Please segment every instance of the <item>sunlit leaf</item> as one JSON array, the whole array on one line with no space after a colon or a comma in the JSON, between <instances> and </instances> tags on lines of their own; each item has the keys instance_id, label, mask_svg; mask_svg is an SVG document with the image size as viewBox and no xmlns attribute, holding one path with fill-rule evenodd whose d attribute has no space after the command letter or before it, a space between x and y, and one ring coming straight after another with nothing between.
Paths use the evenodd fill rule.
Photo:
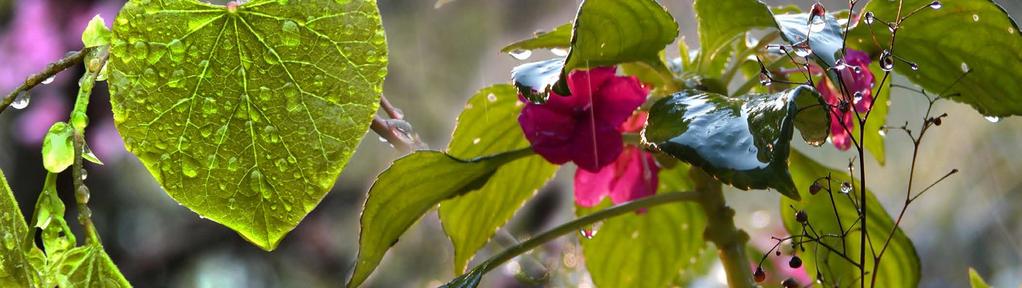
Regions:
<instances>
[{"instance_id":1,"label":"sunlit leaf","mask_svg":"<svg viewBox=\"0 0 1022 288\"><path fill-rule=\"evenodd\" d=\"M700 256L705 249L706 243L702 236L706 225L706 216L696 203L678 203L659 206L647 209L644 213L631 213L608 219L595 228L595 235L590 239L581 238L586 267L597 287L669 287L673 280L677 278L680 272L690 268L693 264L692 260ZM660 171L658 193L667 193L688 191L692 189L686 165L679 165L674 168ZM576 207L576 214L582 216L610 206L609 199L599 206L592 208Z\"/></svg>"},{"instance_id":2,"label":"sunlit leaf","mask_svg":"<svg viewBox=\"0 0 1022 288\"><path fill-rule=\"evenodd\" d=\"M439 213L444 230L453 243L455 255L453 271L462 272L475 253L486 244L498 228L504 225L525 202L554 175L559 166L551 164L537 154L501 166L482 187L475 191L441 203ZM522 107L514 87L509 85L496 85L481 90L469 100L458 119L458 123L448 148L448 154L461 159L467 159L530 147L516 119Z\"/></svg>"},{"instance_id":3,"label":"sunlit leaf","mask_svg":"<svg viewBox=\"0 0 1022 288\"><path fill-rule=\"evenodd\" d=\"M990 288L990 287L985 281L978 273L975 269L970 267L969 270L969 276L971 287L972 288Z\"/></svg>"},{"instance_id":4,"label":"sunlit leaf","mask_svg":"<svg viewBox=\"0 0 1022 288\"><path fill-rule=\"evenodd\" d=\"M95 243L91 243L84 246L74 248L68 252L59 264L58 270L61 275L60 287L94 287L109 288L132 287L130 285L110 258L101 245Z\"/></svg>"},{"instance_id":5,"label":"sunlit leaf","mask_svg":"<svg viewBox=\"0 0 1022 288\"><path fill-rule=\"evenodd\" d=\"M73 128L65 122L55 122L49 129L44 138L42 149L43 166L51 173L59 173L63 171L73 164L74 158L74 150L72 141L73 135Z\"/></svg>"},{"instance_id":6,"label":"sunlit leaf","mask_svg":"<svg viewBox=\"0 0 1022 288\"><path fill-rule=\"evenodd\" d=\"M115 123L128 148L176 201L207 218L225 225L262 249L271 250L319 203L332 186L368 128L379 99L386 70L387 53L383 27L374 1L284 1L254 0L238 6L220 6L192 0L134 1L125 4L114 23L109 80Z\"/></svg>"},{"instance_id":7,"label":"sunlit leaf","mask_svg":"<svg viewBox=\"0 0 1022 288\"><path fill-rule=\"evenodd\" d=\"M544 32L539 32L532 38L519 41L511 44L501 49L501 52L505 52L505 53L522 50L548 49L559 48L566 48L570 46L573 26L571 22L557 27L550 31Z\"/></svg>"},{"instance_id":8,"label":"sunlit leaf","mask_svg":"<svg viewBox=\"0 0 1022 288\"><path fill-rule=\"evenodd\" d=\"M559 95L570 95L566 80L567 73L575 69L608 66L630 62L646 62L652 65L663 65L659 59L659 53L678 36L678 25L664 7L655 0L586 0L581 5L574 23L570 49L560 79L555 87ZM615 29L606 29L611 26Z\"/></svg>"},{"instance_id":9,"label":"sunlit leaf","mask_svg":"<svg viewBox=\"0 0 1022 288\"><path fill-rule=\"evenodd\" d=\"M110 42L111 32L108 27L106 27L104 20L100 15L96 15L90 21L82 34L82 40L84 47L89 48L104 45L109 45Z\"/></svg>"},{"instance_id":10,"label":"sunlit leaf","mask_svg":"<svg viewBox=\"0 0 1022 288\"><path fill-rule=\"evenodd\" d=\"M728 57L732 52L733 43L737 41L743 45L745 32L755 28L770 28L776 26L773 16L767 6L758 0L696 0L693 4L699 31L700 53L696 61L700 74L706 77L717 77L721 76Z\"/></svg>"},{"instance_id":11,"label":"sunlit leaf","mask_svg":"<svg viewBox=\"0 0 1022 288\"><path fill-rule=\"evenodd\" d=\"M796 117L801 108L819 106L819 101L802 103L810 106L800 107L799 98L819 99L818 94L809 86L800 86L774 94L754 94L733 98L713 93L694 91L683 91L658 101L652 106L646 128L643 132L644 140L655 148L682 160L702 168L721 181L741 189L761 189L772 188L786 196L798 199L798 194L789 174L787 160Z\"/></svg>"},{"instance_id":12,"label":"sunlit leaf","mask_svg":"<svg viewBox=\"0 0 1022 288\"><path fill-rule=\"evenodd\" d=\"M858 214L849 197L842 193L840 187L845 181L855 181L848 177L846 172L829 168L820 164L797 151L792 151L790 158L792 175L801 195L801 202L782 197L780 205L785 226L791 235L803 235L802 226L795 218L792 208L805 211L816 234L840 235L844 230L848 233L843 243L838 237L825 237L822 242L837 250L842 252L852 260L859 262L861 222L857 222ZM878 273L876 287L916 287L920 279L920 261L911 241L901 229L893 229L894 221L873 194L867 190L867 231L877 254L890 233L895 233L882 259ZM816 271L821 271L826 282L825 286L830 287L835 283L840 283L840 287L859 287L859 270L840 255L828 250L822 245L818 247L807 243L805 252L801 253L808 275L816 275ZM822 187L831 189L833 198L824 188L815 195L810 194L809 189L813 182L828 175L832 177L830 183L825 179L818 181ZM872 253L867 246L865 266L868 272L865 281L869 283L873 268ZM850 196L858 202L858 187ZM849 230L853 223L856 228ZM815 263L819 263L822 267L817 267Z\"/></svg>"},{"instance_id":13,"label":"sunlit leaf","mask_svg":"<svg viewBox=\"0 0 1022 288\"><path fill-rule=\"evenodd\" d=\"M354 273L348 284L349 287L356 287L366 280L382 259L386 251L397 242L399 237L423 215L442 201L481 188L487 181L501 166L524 157L532 155L530 148L468 160L458 159L439 151L422 151L411 154L395 161L388 169L381 173L369 192L361 217L361 229L359 243L359 252Z\"/></svg>"},{"instance_id":14,"label":"sunlit leaf","mask_svg":"<svg viewBox=\"0 0 1022 288\"><path fill-rule=\"evenodd\" d=\"M31 287L39 285L38 270L28 256L30 250L35 248L33 241L33 234L23 217L21 211L2 171L0 171L0 212L0 244L3 244L0 248L0 287Z\"/></svg>"},{"instance_id":15,"label":"sunlit leaf","mask_svg":"<svg viewBox=\"0 0 1022 288\"><path fill-rule=\"evenodd\" d=\"M923 9L904 21L898 31L893 55L917 65L918 70L913 70L910 64L900 61L894 61L894 70L931 92L955 101L968 104L982 114L1001 117L1022 114L1022 85L1017 84L1022 75L1022 30L1003 8L991 0L959 1L941 1L942 7L937 10L929 8L930 0L907 0L903 1L870 1L862 11L874 12L876 19L894 23L899 3L903 3L904 15L918 8ZM849 46L870 52L875 56L880 55L883 49L889 49L890 33L885 25L877 21L870 26L862 22L849 34ZM959 83L955 81L966 72L971 71Z\"/></svg>"}]
</instances>

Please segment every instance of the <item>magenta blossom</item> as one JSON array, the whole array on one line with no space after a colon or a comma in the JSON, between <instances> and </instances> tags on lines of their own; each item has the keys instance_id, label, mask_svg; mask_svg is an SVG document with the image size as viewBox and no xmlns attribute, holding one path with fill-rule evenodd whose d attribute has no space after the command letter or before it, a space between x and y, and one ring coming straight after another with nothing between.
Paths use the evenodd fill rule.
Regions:
<instances>
[{"instance_id":1,"label":"magenta blossom","mask_svg":"<svg viewBox=\"0 0 1022 288\"><path fill-rule=\"evenodd\" d=\"M854 127L854 116L850 109L852 107L859 112L867 112L871 107L873 99L871 90L875 82L875 77L869 69L871 60L865 52L849 49L843 59L843 69L837 71L846 89L845 94L839 85L828 79L819 82L817 88L827 103L832 107L830 124L831 140L836 147L841 150L848 150L851 145L851 137L849 133ZM848 107L842 111L842 106Z\"/></svg>"},{"instance_id":2,"label":"magenta blossom","mask_svg":"<svg viewBox=\"0 0 1022 288\"><path fill-rule=\"evenodd\" d=\"M623 150L622 131L621 125L630 117L635 109L645 101L648 91L636 78L615 76L616 67L603 67L570 73L567 82L572 96L551 95L548 101L543 104L530 103L519 95L522 101L526 103L518 119L526 138L532 145L533 150L551 163L562 164L571 161L584 170L596 172L616 160Z\"/></svg>"},{"instance_id":3,"label":"magenta blossom","mask_svg":"<svg viewBox=\"0 0 1022 288\"><path fill-rule=\"evenodd\" d=\"M591 207L600 203L604 196L609 196L614 204L621 203L655 194L658 184L658 176L659 168L652 154L634 146L626 146L615 162L602 168L598 171L592 172L582 169L576 171L574 182L575 198L577 204L586 207ZM623 130L627 132L636 132L641 130L646 118L646 113L638 113L622 125Z\"/></svg>"}]
</instances>

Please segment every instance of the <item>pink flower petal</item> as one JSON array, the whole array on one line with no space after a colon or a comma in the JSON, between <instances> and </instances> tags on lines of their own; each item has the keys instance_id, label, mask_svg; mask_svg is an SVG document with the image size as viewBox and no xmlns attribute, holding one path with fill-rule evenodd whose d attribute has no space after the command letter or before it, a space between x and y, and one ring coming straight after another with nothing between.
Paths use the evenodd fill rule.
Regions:
<instances>
[{"instance_id":1,"label":"pink flower petal","mask_svg":"<svg viewBox=\"0 0 1022 288\"><path fill-rule=\"evenodd\" d=\"M570 150L572 161L580 168L591 171L596 171L617 159L623 148L623 142L621 133L614 127L608 126L597 122L594 128L594 123L591 118L582 117L572 138L572 143L568 149Z\"/></svg>"},{"instance_id":2,"label":"pink flower petal","mask_svg":"<svg viewBox=\"0 0 1022 288\"><path fill-rule=\"evenodd\" d=\"M616 77L606 82L597 93L594 100L593 109L601 120L612 126L617 127L630 117L635 110L645 101L649 92L648 88L642 86L636 78L632 77Z\"/></svg>"},{"instance_id":3,"label":"pink flower petal","mask_svg":"<svg viewBox=\"0 0 1022 288\"><path fill-rule=\"evenodd\" d=\"M612 200L615 204L626 202L645 197L655 195L658 184L658 175L659 169L652 154L645 152L638 148L633 146L628 146L615 164L607 167L616 166L616 177L610 195Z\"/></svg>"},{"instance_id":4,"label":"pink flower petal","mask_svg":"<svg viewBox=\"0 0 1022 288\"><path fill-rule=\"evenodd\" d=\"M585 207L592 207L598 205L604 197L610 193L611 182L613 182L616 170L616 165L607 165L596 172L592 172L582 169L577 169L574 179L574 195L576 204Z\"/></svg>"},{"instance_id":5,"label":"pink flower petal","mask_svg":"<svg viewBox=\"0 0 1022 288\"><path fill-rule=\"evenodd\" d=\"M592 68L588 70L571 72L568 77L568 86L572 95L579 95L583 96L594 95L593 90L599 90L605 83L607 81L615 77L616 67L610 66L612 67L600 67Z\"/></svg>"}]
</instances>

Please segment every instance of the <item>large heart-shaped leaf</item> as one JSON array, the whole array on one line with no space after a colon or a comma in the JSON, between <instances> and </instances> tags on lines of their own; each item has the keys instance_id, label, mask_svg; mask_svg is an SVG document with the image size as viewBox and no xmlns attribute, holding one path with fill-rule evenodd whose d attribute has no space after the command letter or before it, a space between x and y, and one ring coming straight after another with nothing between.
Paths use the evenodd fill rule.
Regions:
<instances>
[{"instance_id":1,"label":"large heart-shaped leaf","mask_svg":"<svg viewBox=\"0 0 1022 288\"><path fill-rule=\"evenodd\" d=\"M652 65L664 66L659 59L659 53L678 36L678 25L664 7L655 0L585 0L580 7L574 23L570 49L561 75L561 79L555 87L559 95L570 95L566 80L567 73L575 69L608 66L630 62L646 62Z\"/></svg>"},{"instance_id":2,"label":"large heart-shaped leaf","mask_svg":"<svg viewBox=\"0 0 1022 288\"><path fill-rule=\"evenodd\" d=\"M551 164L537 154L501 166L482 187L475 191L441 203L439 211L440 219L444 230L454 245L454 272L463 272L475 253L486 244L498 228L504 225L525 202L554 175L559 166ZM516 119L522 106L512 85L501 84L482 89L470 99L458 119L458 123L448 147L448 154L463 159L467 159L530 147Z\"/></svg>"},{"instance_id":3,"label":"large heart-shaped leaf","mask_svg":"<svg viewBox=\"0 0 1022 288\"><path fill-rule=\"evenodd\" d=\"M941 96L970 105L981 114L1000 117L1022 114L1022 85L1017 84L1022 74L1022 31L1017 24L998 4L990 0L979 0L969 1L960 0L956 1L941 1L943 7L938 10L925 8L902 23L895 42L894 55L918 65L918 70L914 70L909 64L895 60L895 70L923 88L936 93L944 92ZM886 26L876 22L870 27L862 22L849 34L849 46L868 51L878 56L882 49L888 49L890 42L890 35ZM931 4L932 0L907 0L903 1L870 1L863 11L873 12L876 18L884 21L893 22L897 14L899 3L903 3L904 15L913 10ZM955 81L966 72L971 71L960 81ZM875 32L876 43L871 32Z\"/></svg>"},{"instance_id":4,"label":"large heart-shaped leaf","mask_svg":"<svg viewBox=\"0 0 1022 288\"><path fill-rule=\"evenodd\" d=\"M740 37L746 32L754 28L776 27L775 21L768 7L762 2L755 0L695 0L693 5L699 32L700 51L699 56L696 60L697 69L703 76L715 78L723 74L723 69L731 52L731 44L739 39L745 40Z\"/></svg>"},{"instance_id":5,"label":"large heart-shaped leaf","mask_svg":"<svg viewBox=\"0 0 1022 288\"><path fill-rule=\"evenodd\" d=\"M597 287L669 287L678 276L679 272L695 264L691 260L698 257L707 245L702 236L706 225L706 216L696 203L677 203L650 208L643 213L631 213L606 220L599 227L592 239L580 239L583 249L586 267ZM687 165L678 165L673 168L660 171L658 193L670 193L691 190L692 186L689 179ZM610 206L610 202L607 200L596 208L577 208L576 213L582 216Z\"/></svg>"},{"instance_id":6,"label":"large heart-shaped leaf","mask_svg":"<svg viewBox=\"0 0 1022 288\"><path fill-rule=\"evenodd\" d=\"M860 243L861 222L857 221L858 213L851 200L839 192L842 183L854 180L847 176L847 172L831 169L818 163L797 151L793 151L790 156L792 176L802 197L800 201L781 199L781 209L785 226L790 234L802 235L802 225L795 219L795 213L790 207L805 211L816 234L840 234L845 231L849 231L843 244L841 239L834 237L824 237L823 242L858 262ZM865 265L868 273L878 273L876 287L917 287L920 277L920 261L911 240L899 229L893 229L894 222L871 192L867 191L867 231L874 249L878 254L889 233L895 233L881 261L879 271L873 272L872 256L867 256ZM838 254L828 250L824 246L816 247L811 244L806 244L806 250L802 254L808 275L816 275L816 271L822 272L829 288L834 283L840 283L840 287L859 287L859 270ZM825 189L814 195L808 191L815 180L832 176L830 184L826 179L819 180L819 184L826 188L831 188L833 199ZM816 267L817 262L828 268ZM866 282L870 281L871 274L867 274ZM851 195L855 199L859 199L859 195ZM848 229L854 224L856 229Z\"/></svg>"},{"instance_id":7,"label":"large heart-shaped leaf","mask_svg":"<svg viewBox=\"0 0 1022 288\"><path fill-rule=\"evenodd\" d=\"M258 0L239 5L219 6L192 0L135 0L126 4L115 21L110 63L110 91L115 123L129 148L176 201L205 217L228 226L259 247L270 250L318 204L333 184L367 130L378 101L386 71L386 51L383 27L374 1Z\"/></svg>"},{"instance_id":8,"label":"large heart-shaped leaf","mask_svg":"<svg viewBox=\"0 0 1022 288\"><path fill-rule=\"evenodd\" d=\"M29 251L35 248L33 240L35 235L29 228L24 219L21 211L2 171L0 171L0 245L0 286L7 287L31 287L38 286L40 282L38 269L30 260Z\"/></svg>"},{"instance_id":9,"label":"large heart-shaped leaf","mask_svg":"<svg viewBox=\"0 0 1022 288\"><path fill-rule=\"evenodd\" d=\"M773 188L786 196L798 199L798 195L788 171L787 159L795 124L795 118L801 108L808 108L819 105L819 101L797 101L803 97L819 99L818 95L810 86L801 86L773 94L752 94L737 99L718 94L691 90L681 92L657 101L650 109L647 125L642 134L645 142L666 153L702 168L723 182L741 189L760 189ZM817 113L819 118L826 114Z\"/></svg>"},{"instance_id":10,"label":"large heart-shaped leaf","mask_svg":"<svg viewBox=\"0 0 1022 288\"><path fill-rule=\"evenodd\" d=\"M422 151L411 154L395 161L388 169L382 172L370 190L362 213L358 255L354 272L347 286L356 287L363 283L378 265L387 250L396 243L401 235L423 215L442 201L481 188L500 167L523 157L533 155L532 150L527 148L506 153L466 160L458 159L439 151Z\"/></svg>"}]
</instances>

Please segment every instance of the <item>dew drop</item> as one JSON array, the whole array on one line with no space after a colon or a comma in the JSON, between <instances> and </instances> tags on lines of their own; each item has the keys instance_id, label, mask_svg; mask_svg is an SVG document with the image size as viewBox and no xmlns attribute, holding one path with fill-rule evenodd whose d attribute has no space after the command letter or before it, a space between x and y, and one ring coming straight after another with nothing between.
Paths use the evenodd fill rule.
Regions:
<instances>
[{"instance_id":1,"label":"dew drop","mask_svg":"<svg viewBox=\"0 0 1022 288\"><path fill-rule=\"evenodd\" d=\"M971 69L967 63L963 62L962 62L960 66L962 72L967 73L971 71Z\"/></svg>"},{"instance_id":2,"label":"dew drop","mask_svg":"<svg viewBox=\"0 0 1022 288\"><path fill-rule=\"evenodd\" d=\"M843 182L840 187L840 192L845 194L849 194L852 190L853 189L851 183L847 182Z\"/></svg>"},{"instance_id":3,"label":"dew drop","mask_svg":"<svg viewBox=\"0 0 1022 288\"><path fill-rule=\"evenodd\" d=\"M300 38L299 31L297 23L289 20L284 22L282 26L282 30L284 33L283 44L287 46L298 46L300 43Z\"/></svg>"},{"instance_id":4,"label":"dew drop","mask_svg":"<svg viewBox=\"0 0 1022 288\"><path fill-rule=\"evenodd\" d=\"M198 176L198 163L191 157L185 156L182 162L182 173L187 177L192 178Z\"/></svg>"},{"instance_id":5,"label":"dew drop","mask_svg":"<svg viewBox=\"0 0 1022 288\"><path fill-rule=\"evenodd\" d=\"M568 55L568 50L563 48L554 48L550 50L552 54L556 55L554 56L564 57Z\"/></svg>"},{"instance_id":6,"label":"dew drop","mask_svg":"<svg viewBox=\"0 0 1022 288\"><path fill-rule=\"evenodd\" d=\"M88 174L87 170L83 168L82 170L81 168L81 180L86 180L88 178Z\"/></svg>"},{"instance_id":7,"label":"dew drop","mask_svg":"<svg viewBox=\"0 0 1022 288\"><path fill-rule=\"evenodd\" d=\"M11 250L14 249L16 244L15 241L13 234L9 232L4 232L4 233L2 241L4 246L7 250Z\"/></svg>"},{"instance_id":8,"label":"dew drop","mask_svg":"<svg viewBox=\"0 0 1022 288\"><path fill-rule=\"evenodd\" d=\"M1000 117L994 116L986 116L985 119L990 122L993 123L998 123L1001 119Z\"/></svg>"},{"instance_id":9,"label":"dew drop","mask_svg":"<svg viewBox=\"0 0 1022 288\"><path fill-rule=\"evenodd\" d=\"M580 231L580 235L586 239L592 239L597 234L597 230L592 228L593 227L585 227L587 228L582 228Z\"/></svg>"},{"instance_id":10,"label":"dew drop","mask_svg":"<svg viewBox=\"0 0 1022 288\"><path fill-rule=\"evenodd\" d=\"M821 32L825 29L826 25L826 24L823 17L814 17L812 21L809 25L809 31L812 33L817 33Z\"/></svg>"},{"instance_id":11,"label":"dew drop","mask_svg":"<svg viewBox=\"0 0 1022 288\"><path fill-rule=\"evenodd\" d=\"M934 1L929 4L929 6L930 8L935 10L943 8L942 7L942 3L939 1Z\"/></svg>"},{"instance_id":12,"label":"dew drop","mask_svg":"<svg viewBox=\"0 0 1022 288\"><path fill-rule=\"evenodd\" d=\"M496 102L498 100L496 95L492 93L491 92L488 96L487 94L487 100L490 102Z\"/></svg>"},{"instance_id":13,"label":"dew drop","mask_svg":"<svg viewBox=\"0 0 1022 288\"><path fill-rule=\"evenodd\" d=\"M229 171L236 171L238 168L238 159L235 157L231 157L228 161L228 165L227 167Z\"/></svg>"},{"instance_id":14,"label":"dew drop","mask_svg":"<svg viewBox=\"0 0 1022 288\"><path fill-rule=\"evenodd\" d=\"M978 22L980 18L978 14L974 14L973 13L972 18L974 22Z\"/></svg>"},{"instance_id":15,"label":"dew drop","mask_svg":"<svg viewBox=\"0 0 1022 288\"><path fill-rule=\"evenodd\" d=\"M919 69L919 68L918 64L911 62L909 63L908 63L910 67L913 71L918 71Z\"/></svg>"},{"instance_id":16,"label":"dew drop","mask_svg":"<svg viewBox=\"0 0 1022 288\"><path fill-rule=\"evenodd\" d=\"M171 60L175 62L180 62L183 58L186 49L184 43L177 39L175 39L167 44L171 54Z\"/></svg>"},{"instance_id":17,"label":"dew drop","mask_svg":"<svg viewBox=\"0 0 1022 288\"><path fill-rule=\"evenodd\" d=\"M894 66L894 60L891 54L888 50L884 50L881 55L879 62L882 70L886 71L890 71L893 70Z\"/></svg>"},{"instance_id":18,"label":"dew drop","mask_svg":"<svg viewBox=\"0 0 1022 288\"><path fill-rule=\"evenodd\" d=\"M218 112L218 107L217 107L215 99L211 98L206 98L203 100L202 113L206 116L210 116Z\"/></svg>"},{"instance_id":19,"label":"dew drop","mask_svg":"<svg viewBox=\"0 0 1022 288\"><path fill-rule=\"evenodd\" d=\"M27 92L22 92L18 94L10 105L13 108L18 109L22 109L26 108L29 104L30 102L30 98Z\"/></svg>"},{"instance_id":20,"label":"dew drop","mask_svg":"<svg viewBox=\"0 0 1022 288\"><path fill-rule=\"evenodd\" d=\"M45 85L47 84L51 84L55 79L55 75L53 76L49 76L51 77L47 78L40 83Z\"/></svg>"},{"instance_id":21,"label":"dew drop","mask_svg":"<svg viewBox=\"0 0 1022 288\"><path fill-rule=\"evenodd\" d=\"M516 49L509 52L509 55L518 60L525 60L532 56L532 51L528 50L518 49Z\"/></svg>"},{"instance_id":22,"label":"dew drop","mask_svg":"<svg viewBox=\"0 0 1022 288\"><path fill-rule=\"evenodd\" d=\"M867 24L871 24L875 22L875 16L873 12L871 11L864 13L864 22Z\"/></svg>"},{"instance_id":23,"label":"dew drop","mask_svg":"<svg viewBox=\"0 0 1022 288\"><path fill-rule=\"evenodd\" d=\"M271 195L270 194L270 188L263 174L257 169L253 169L249 176L249 182L251 190L257 192L261 195L263 199L269 199Z\"/></svg>"}]
</instances>

